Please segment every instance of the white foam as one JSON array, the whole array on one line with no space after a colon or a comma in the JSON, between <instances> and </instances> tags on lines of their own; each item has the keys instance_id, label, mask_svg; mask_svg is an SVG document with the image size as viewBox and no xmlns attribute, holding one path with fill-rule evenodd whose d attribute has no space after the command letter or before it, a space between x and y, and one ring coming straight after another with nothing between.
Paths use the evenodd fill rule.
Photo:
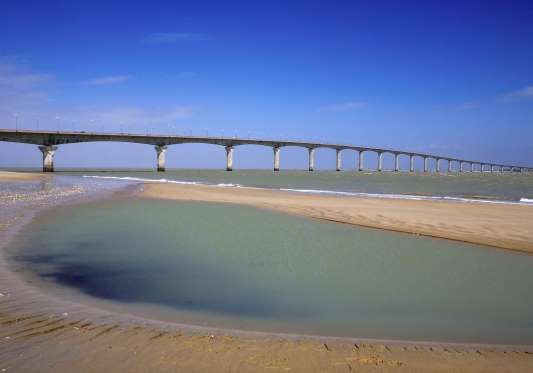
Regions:
<instances>
[{"instance_id":1,"label":"white foam","mask_svg":"<svg viewBox=\"0 0 533 373\"><path fill-rule=\"evenodd\" d=\"M145 178L129 177L107 176L89 175L84 175L81 177L88 178L105 179L114 180L136 182L144 182L165 183L185 185L210 185L202 182L194 181L169 180L164 178L158 179ZM209 186L230 187L243 188L242 184L226 183L220 183L212 185Z\"/></svg>"},{"instance_id":2,"label":"white foam","mask_svg":"<svg viewBox=\"0 0 533 373\"><path fill-rule=\"evenodd\" d=\"M352 192L324 190L302 189L280 188L280 190L285 191L300 193L320 194L352 196L372 198L398 199L407 200L442 200L472 203L500 204L505 205L533 205L533 200L523 198L519 201L510 201L492 200L445 196L425 196L401 194L382 194L374 193Z\"/></svg>"},{"instance_id":3,"label":"white foam","mask_svg":"<svg viewBox=\"0 0 533 373\"><path fill-rule=\"evenodd\" d=\"M238 184L226 183L218 183L220 184L216 184L216 186L223 187L231 187L242 188L242 185Z\"/></svg>"},{"instance_id":4,"label":"white foam","mask_svg":"<svg viewBox=\"0 0 533 373\"><path fill-rule=\"evenodd\" d=\"M520 201L512 201L492 200L445 196L426 196L402 194L383 194L375 193L353 192L313 189L302 189L280 188L277 190L299 193L351 196L359 197L392 199L411 200L441 200L462 202L469 203L497 204L506 205L522 205L533 206L533 199L525 198L521 198ZM84 175L81 177L88 178L107 179L140 182L167 183L185 185L209 185L215 187L231 187L253 189L269 189L271 188L249 187L245 187L239 184L228 183L210 184L201 182L160 179L141 178L131 177L106 176L88 175Z\"/></svg>"},{"instance_id":5,"label":"white foam","mask_svg":"<svg viewBox=\"0 0 533 373\"><path fill-rule=\"evenodd\" d=\"M162 178L164 179L154 179L144 178L128 177L106 176L88 175L84 175L81 177L88 178L104 179L119 180L128 181L141 182L145 182L168 183L176 184L193 185L203 184L199 182L189 181L169 180Z\"/></svg>"}]
</instances>

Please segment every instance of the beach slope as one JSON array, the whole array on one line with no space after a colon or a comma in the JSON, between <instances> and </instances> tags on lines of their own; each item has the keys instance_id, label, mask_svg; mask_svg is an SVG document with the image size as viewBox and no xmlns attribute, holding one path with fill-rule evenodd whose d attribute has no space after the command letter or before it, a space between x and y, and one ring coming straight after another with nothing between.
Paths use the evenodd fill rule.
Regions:
<instances>
[{"instance_id":1,"label":"beach slope","mask_svg":"<svg viewBox=\"0 0 533 373\"><path fill-rule=\"evenodd\" d=\"M147 198L159 198L172 200L197 201L238 204L258 207L298 215L342 223L455 240L526 252L533 253L533 206L481 203L469 203L450 201L405 200L401 199L367 198L347 196L309 194L254 188L221 187L202 185L187 185L146 183L140 196Z\"/></svg>"}]
</instances>

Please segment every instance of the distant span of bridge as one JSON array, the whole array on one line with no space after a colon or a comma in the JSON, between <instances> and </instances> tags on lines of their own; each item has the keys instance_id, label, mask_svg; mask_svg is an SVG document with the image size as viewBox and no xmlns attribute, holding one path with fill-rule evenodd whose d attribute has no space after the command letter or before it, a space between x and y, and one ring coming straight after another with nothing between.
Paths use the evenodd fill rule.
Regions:
<instances>
[{"instance_id":1,"label":"distant span of bridge","mask_svg":"<svg viewBox=\"0 0 533 373\"><path fill-rule=\"evenodd\" d=\"M156 155L157 171L165 171L165 158L167 147L171 145L194 143L219 145L226 148L226 169L230 172L233 168L233 159L234 147L242 145L259 145L273 148L273 171L280 171L280 151L282 147L294 146L308 149L308 171L314 171L314 153L316 148L327 148L336 150L336 170L341 171L341 152L345 150L351 150L358 153L356 170L364 171L364 153L377 153L377 171L383 171L383 154L392 154L394 158L394 172L403 171L400 167L400 160L401 156L409 158L409 172L415 172L414 162L417 157L423 159L423 172L472 172L476 169L480 172L533 172L532 167L467 160L448 156L381 148L358 146L343 144L297 141L274 140L231 137L128 134L122 133L108 133L53 131L21 130L14 130L0 129L0 141L23 143L37 145L43 156L43 172L54 172L54 155L59 145L86 142L120 142L137 143L155 146ZM430 168L429 159L435 159L434 167Z\"/></svg>"}]
</instances>

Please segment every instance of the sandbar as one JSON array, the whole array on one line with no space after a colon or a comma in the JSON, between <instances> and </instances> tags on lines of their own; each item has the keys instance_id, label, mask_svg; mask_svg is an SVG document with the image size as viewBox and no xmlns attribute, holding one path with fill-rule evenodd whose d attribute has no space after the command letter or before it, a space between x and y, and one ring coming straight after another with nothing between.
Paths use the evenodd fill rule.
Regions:
<instances>
[{"instance_id":1,"label":"sandbar","mask_svg":"<svg viewBox=\"0 0 533 373\"><path fill-rule=\"evenodd\" d=\"M33 181L45 179L51 177L50 175L42 173L30 172L20 172L4 171L0 171L0 182L29 181Z\"/></svg>"},{"instance_id":2,"label":"sandbar","mask_svg":"<svg viewBox=\"0 0 533 373\"><path fill-rule=\"evenodd\" d=\"M298 215L342 223L454 240L525 252L533 254L533 206L520 205L476 203L436 200L437 201L371 198L348 196L308 194L258 188L224 187L204 185L191 185L147 183L141 193L142 197L174 200L228 203L252 206Z\"/></svg>"}]
</instances>

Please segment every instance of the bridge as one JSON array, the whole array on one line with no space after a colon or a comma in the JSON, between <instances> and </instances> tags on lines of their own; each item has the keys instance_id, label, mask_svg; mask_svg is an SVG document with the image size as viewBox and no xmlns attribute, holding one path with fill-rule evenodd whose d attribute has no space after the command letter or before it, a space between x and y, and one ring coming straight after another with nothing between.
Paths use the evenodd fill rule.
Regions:
<instances>
[{"instance_id":1,"label":"bridge","mask_svg":"<svg viewBox=\"0 0 533 373\"><path fill-rule=\"evenodd\" d=\"M104 141L138 143L154 146L156 151L157 171L165 171L165 156L168 145L193 143L210 144L224 146L226 150L226 169L230 172L233 168L233 159L234 147L241 145L259 145L273 148L273 171L280 171L280 151L282 147L294 146L308 149L308 171L314 171L314 154L316 148L328 148L336 151L336 170L341 171L341 152L345 150L351 150L358 153L356 168L359 172L364 170L364 153L377 153L377 171L383 171L383 154L392 154L394 158L394 171L400 171L400 157L409 157L409 172L415 172L414 162L417 157L423 159L423 172L474 172L474 166L481 172L532 172L533 168L529 167L468 160L447 156L390 149L357 146L342 144L295 141L270 140L230 137L197 136L151 135L115 133L107 133L54 131L14 130L0 129L0 141L34 144L38 146L43 156L43 172L54 172L53 157L59 145L86 142L100 142ZM429 159L435 160L434 167L430 169Z\"/></svg>"}]
</instances>

